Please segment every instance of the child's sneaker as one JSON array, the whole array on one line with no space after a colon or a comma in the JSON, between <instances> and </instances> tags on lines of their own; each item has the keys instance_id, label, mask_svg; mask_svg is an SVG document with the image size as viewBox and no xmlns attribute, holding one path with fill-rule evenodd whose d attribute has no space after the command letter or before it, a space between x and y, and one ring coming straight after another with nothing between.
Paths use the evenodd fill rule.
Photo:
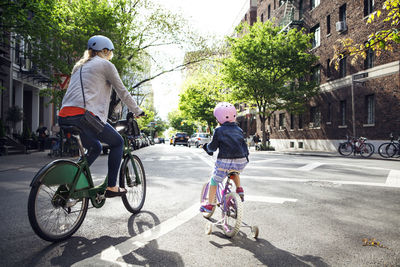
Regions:
<instances>
[{"instance_id":1,"label":"child's sneaker","mask_svg":"<svg viewBox=\"0 0 400 267\"><path fill-rule=\"evenodd\" d=\"M237 187L236 189L236 193L238 193L243 203L244 199L244 191L242 187Z\"/></svg>"},{"instance_id":2,"label":"child's sneaker","mask_svg":"<svg viewBox=\"0 0 400 267\"><path fill-rule=\"evenodd\" d=\"M210 204L206 204L208 205L202 205L200 208L200 212L202 212L211 213L214 207L214 205Z\"/></svg>"}]
</instances>

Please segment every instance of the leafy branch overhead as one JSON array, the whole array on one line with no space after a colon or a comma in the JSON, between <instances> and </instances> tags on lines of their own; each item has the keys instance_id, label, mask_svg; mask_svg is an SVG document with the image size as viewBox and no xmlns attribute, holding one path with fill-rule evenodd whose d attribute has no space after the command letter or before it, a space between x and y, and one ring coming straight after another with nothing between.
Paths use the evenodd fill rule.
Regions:
<instances>
[{"instance_id":1,"label":"leafy branch overhead","mask_svg":"<svg viewBox=\"0 0 400 267\"><path fill-rule=\"evenodd\" d=\"M310 79L314 66L317 62L317 57L309 53L311 36L295 29L291 29L287 32L281 31L282 27L275 27L270 21L264 23L258 22L252 25L242 24L237 29L237 37L228 38L230 54L223 63L222 73L224 74L224 82L231 88L234 99L252 105L256 105L261 123L263 133L265 133L265 122L275 111L284 110L291 112L301 112L305 102L318 93L317 81Z\"/></svg>"},{"instance_id":2,"label":"leafy branch overhead","mask_svg":"<svg viewBox=\"0 0 400 267\"><path fill-rule=\"evenodd\" d=\"M368 50L373 50L378 58L384 51L393 52L400 42L400 0L386 0L381 8L369 15L366 23L372 26L376 25L379 29L369 35L367 40L363 43L359 43L350 38L339 39L338 44L334 46L335 53L332 60L335 64L335 68L338 69L340 60L346 56L352 57L351 63L354 64L360 59L366 59Z\"/></svg>"}]
</instances>

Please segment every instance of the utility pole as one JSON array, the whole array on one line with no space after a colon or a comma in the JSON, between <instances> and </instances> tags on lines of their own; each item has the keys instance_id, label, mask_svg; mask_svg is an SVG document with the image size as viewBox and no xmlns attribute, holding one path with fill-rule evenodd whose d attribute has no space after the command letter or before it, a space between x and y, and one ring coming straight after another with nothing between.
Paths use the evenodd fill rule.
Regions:
<instances>
[{"instance_id":1,"label":"utility pole","mask_svg":"<svg viewBox=\"0 0 400 267\"><path fill-rule=\"evenodd\" d=\"M358 137L356 135L356 130L355 111L355 106L354 93L355 85L356 83L360 83L363 84L363 81L358 81L358 79L362 79L368 77L368 73L366 72L364 73L353 75L351 77L351 92L352 110L352 132L354 137Z\"/></svg>"}]
</instances>

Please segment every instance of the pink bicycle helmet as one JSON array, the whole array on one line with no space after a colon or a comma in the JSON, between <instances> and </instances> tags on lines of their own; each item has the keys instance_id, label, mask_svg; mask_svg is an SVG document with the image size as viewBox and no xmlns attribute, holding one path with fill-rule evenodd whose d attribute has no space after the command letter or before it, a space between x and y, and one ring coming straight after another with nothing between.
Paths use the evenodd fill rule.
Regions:
<instances>
[{"instance_id":1,"label":"pink bicycle helmet","mask_svg":"<svg viewBox=\"0 0 400 267\"><path fill-rule=\"evenodd\" d=\"M231 104L227 102L220 102L222 103L218 103L214 109L214 111L213 113L216 118L220 124L222 124L226 122L235 122L236 120L236 114L237 116L236 108Z\"/></svg>"}]
</instances>

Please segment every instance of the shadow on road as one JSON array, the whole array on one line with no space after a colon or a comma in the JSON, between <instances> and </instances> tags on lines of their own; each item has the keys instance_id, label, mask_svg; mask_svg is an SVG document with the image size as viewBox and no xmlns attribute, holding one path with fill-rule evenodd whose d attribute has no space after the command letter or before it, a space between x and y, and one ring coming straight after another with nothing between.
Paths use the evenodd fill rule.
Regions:
<instances>
[{"instance_id":1,"label":"shadow on road","mask_svg":"<svg viewBox=\"0 0 400 267\"><path fill-rule=\"evenodd\" d=\"M249 238L244 232L240 232L233 239L226 237L223 233L219 232L213 232L212 234L224 239L224 243L227 241L230 241L230 243L226 244L220 244L214 241L210 241L211 244L218 248L228 247L230 246L235 247L239 247L253 253L254 257L258 259L263 265L271 267L276 266L294 266L298 267L305 266L312 266L325 267L330 266L324 262L322 258L317 256L309 255L300 256L278 248L272 245L271 243L264 239L257 239Z\"/></svg>"},{"instance_id":2,"label":"shadow on road","mask_svg":"<svg viewBox=\"0 0 400 267\"><path fill-rule=\"evenodd\" d=\"M154 213L147 211L143 211L136 215L132 215L129 219L127 224L128 228L129 236L123 237L117 237L103 236L98 238L90 239L74 236L67 240L59 243L54 243L31 255L30 259L22 261L20 266L70 266L85 260L99 254L104 250L112 246L117 246L131 238L140 234L147 230L155 228L161 222ZM182 259L178 253L158 249L158 242L155 240L149 242L143 247L136 249L121 257L127 264L144 265L153 265L161 262L166 266L184 266ZM108 266L112 263L103 260L99 256L89 261L94 266ZM89 262L83 262L84 265Z\"/></svg>"}]
</instances>

